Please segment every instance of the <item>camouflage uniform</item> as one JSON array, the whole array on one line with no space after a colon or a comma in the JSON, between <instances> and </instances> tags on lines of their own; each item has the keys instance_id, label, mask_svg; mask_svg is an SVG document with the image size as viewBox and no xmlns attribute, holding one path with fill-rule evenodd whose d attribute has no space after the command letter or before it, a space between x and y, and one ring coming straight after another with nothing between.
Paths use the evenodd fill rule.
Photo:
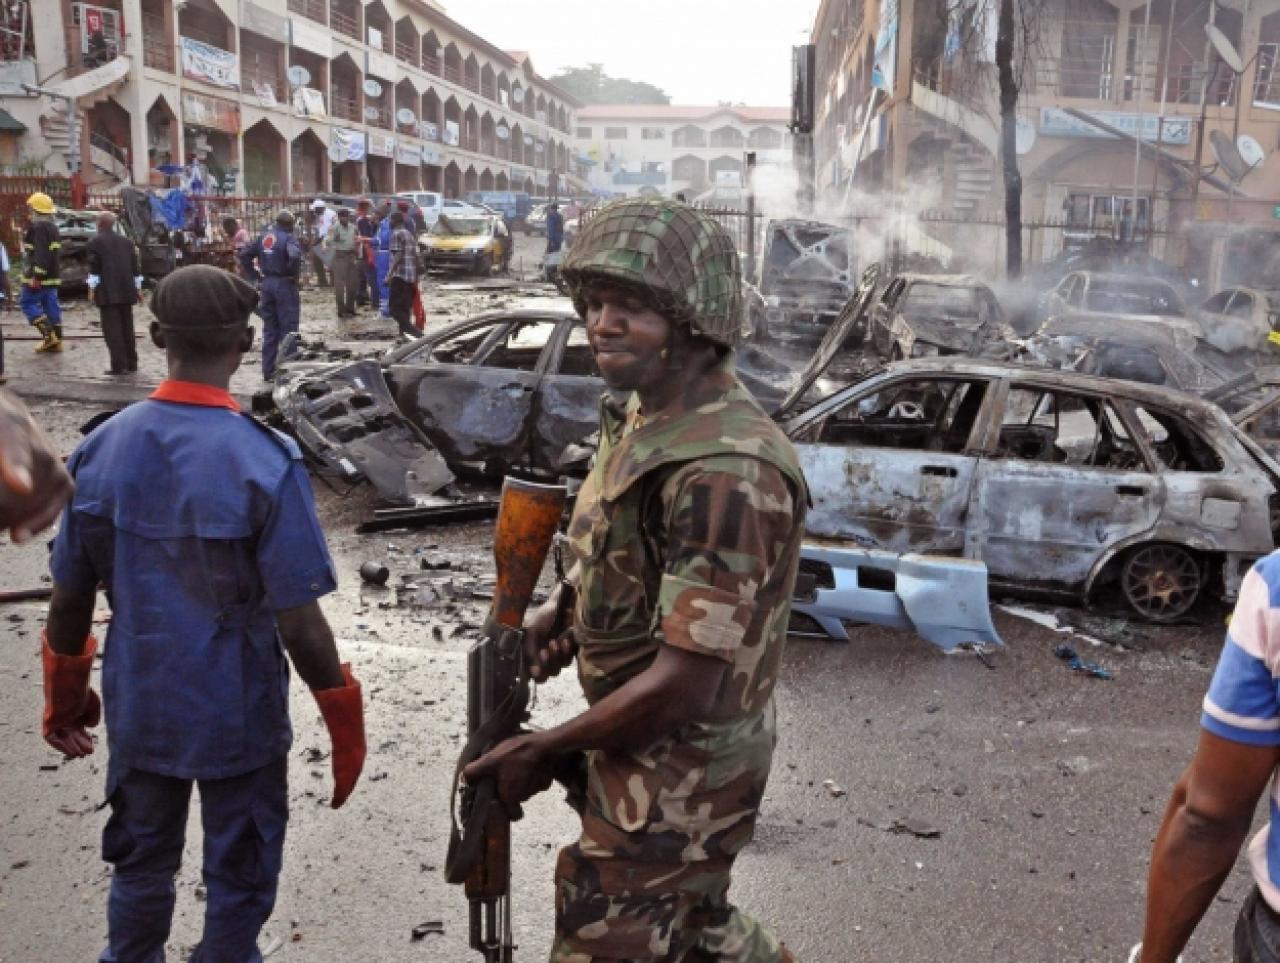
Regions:
<instances>
[{"instance_id":1,"label":"camouflage uniform","mask_svg":"<svg viewBox=\"0 0 1280 963\"><path fill-rule=\"evenodd\" d=\"M589 752L587 801L580 840L560 852L556 870L557 933L552 963L610 961L768 963L788 958L773 936L727 901L732 861L752 836L776 741L773 691L786 630L808 497L792 446L734 376L731 354L710 376L690 384L682 401L646 421L634 396L625 411L605 400L599 456L578 497L569 533L578 569L578 601L574 617L580 682L592 705L650 666L663 643L724 660L729 666L708 719L689 724L640 753Z\"/></svg>"}]
</instances>

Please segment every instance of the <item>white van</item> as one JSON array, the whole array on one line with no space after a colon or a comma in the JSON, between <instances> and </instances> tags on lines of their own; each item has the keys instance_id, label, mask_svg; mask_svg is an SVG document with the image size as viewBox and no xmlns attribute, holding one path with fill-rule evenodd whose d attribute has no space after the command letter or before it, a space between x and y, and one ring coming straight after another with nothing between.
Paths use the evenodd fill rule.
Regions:
<instances>
[{"instance_id":1,"label":"white van","mask_svg":"<svg viewBox=\"0 0 1280 963\"><path fill-rule=\"evenodd\" d=\"M484 213L480 209L459 200L444 198L439 192L419 191L400 192L396 196L410 199L422 212L427 229L436 223L441 213L459 216L476 216Z\"/></svg>"}]
</instances>

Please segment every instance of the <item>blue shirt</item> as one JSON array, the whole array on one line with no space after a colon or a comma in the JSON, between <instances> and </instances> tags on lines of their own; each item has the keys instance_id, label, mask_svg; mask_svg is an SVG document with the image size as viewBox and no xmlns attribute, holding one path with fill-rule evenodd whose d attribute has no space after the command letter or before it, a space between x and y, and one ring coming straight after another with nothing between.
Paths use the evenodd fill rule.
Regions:
<instances>
[{"instance_id":1,"label":"blue shirt","mask_svg":"<svg viewBox=\"0 0 1280 963\"><path fill-rule=\"evenodd\" d=\"M563 215L558 211L552 211L547 213L545 227L547 240L552 243L563 242L564 220Z\"/></svg>"},{"instance_id":2,"label":"blue shirt","mask_svg":"<svg viewBox=\"0 0 1280 963\"><path fill-rule=\"evenodd\" d=\"M1280 552L1259 561L1244 579L1228 635L1203 706L1202 725L1206 731L1233 742L1259 746L1280 746ZM1251 867L1260 892L1274 910L1280 912L1280 837L1275 830L1280 824L1280 780L1273 774L1269 800L1270 821L1249 844L1248 853Z\"/></svg>"},{"instance_id":3,"label":"blue shirt","mask_svg":"<svg viewBox=\"0 0 1280 963\"><path fill-rule=\"evenodd\" d=\"M77 486L52 549L51 570L56 583L87 594L103 583L113 613L104 648L102 688L112 763L180 778L214 779L243 774L280 758L293 744L288 711L288 669L273 613L307 604L337 587L332 562L316 516L310 484L295 443L229 409L230 396L216 390L167 381L156 394L175 397L217 394L227 399L227 408L154 399L132 405L90 433L67 462Z\"/></svg>"},{"instance_id":4,"label":"blue shirt","mask_svg":"<svg viewBox=\"0 0 1280 963\"><path fill-rule=\"evenodd\" d=\"M299 278L303 254L301 246L292 233L273 227L244 247L240 254L240 264L247 274L253 271L253 261L257 259L258 269L265 276Z\"/></svg>"}]
</instances>

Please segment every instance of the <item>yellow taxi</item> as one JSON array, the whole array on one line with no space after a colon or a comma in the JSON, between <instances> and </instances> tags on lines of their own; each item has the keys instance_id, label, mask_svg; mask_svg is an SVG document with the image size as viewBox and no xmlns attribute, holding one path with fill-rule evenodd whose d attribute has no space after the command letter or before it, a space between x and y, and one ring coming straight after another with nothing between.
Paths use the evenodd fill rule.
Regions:
<instances>
[{"instance_id":1,"label":"yellow taxi","mask_svg":"<svg viewBox=\"0 0 1280 963\"><path fill-rule=\"evenodd\" d=\"M473 215L461 216L441 214L436 222L419 240L426 267L430 269L461 269L477 275L488 276L496 265L505 270L511 260L512 238L501 217L489 215Z\"/></svg>"}]
</instances>

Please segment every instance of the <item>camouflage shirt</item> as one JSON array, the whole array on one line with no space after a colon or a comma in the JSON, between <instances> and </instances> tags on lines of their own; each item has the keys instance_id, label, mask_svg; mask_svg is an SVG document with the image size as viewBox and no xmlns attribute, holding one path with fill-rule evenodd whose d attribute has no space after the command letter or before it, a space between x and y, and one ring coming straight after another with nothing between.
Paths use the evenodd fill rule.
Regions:
<instances>
[{"instance_id":1,"label":"camouflage shirt","mask_svg":"<svg viewBox=\"0 0 1280 963\"><path fill-rule=\"evenodd\" d=\"M790 443L733 375L731 357L706 377L691 383L682 402L646 420L634 396L623 413L606 400L602 409L601 444L597 462L579 494L569 534L578 567L578 601L575 616L580 681L592 704L649 667L663 643L724 660L729 666L708 718L688 725L640 753L592 752L581 850L587 857L677 866L707 861L728 863L750 838L769 769L775 738L771 697L784 642L807 502L803 476Z\"/></svg>"}]
</instances>

